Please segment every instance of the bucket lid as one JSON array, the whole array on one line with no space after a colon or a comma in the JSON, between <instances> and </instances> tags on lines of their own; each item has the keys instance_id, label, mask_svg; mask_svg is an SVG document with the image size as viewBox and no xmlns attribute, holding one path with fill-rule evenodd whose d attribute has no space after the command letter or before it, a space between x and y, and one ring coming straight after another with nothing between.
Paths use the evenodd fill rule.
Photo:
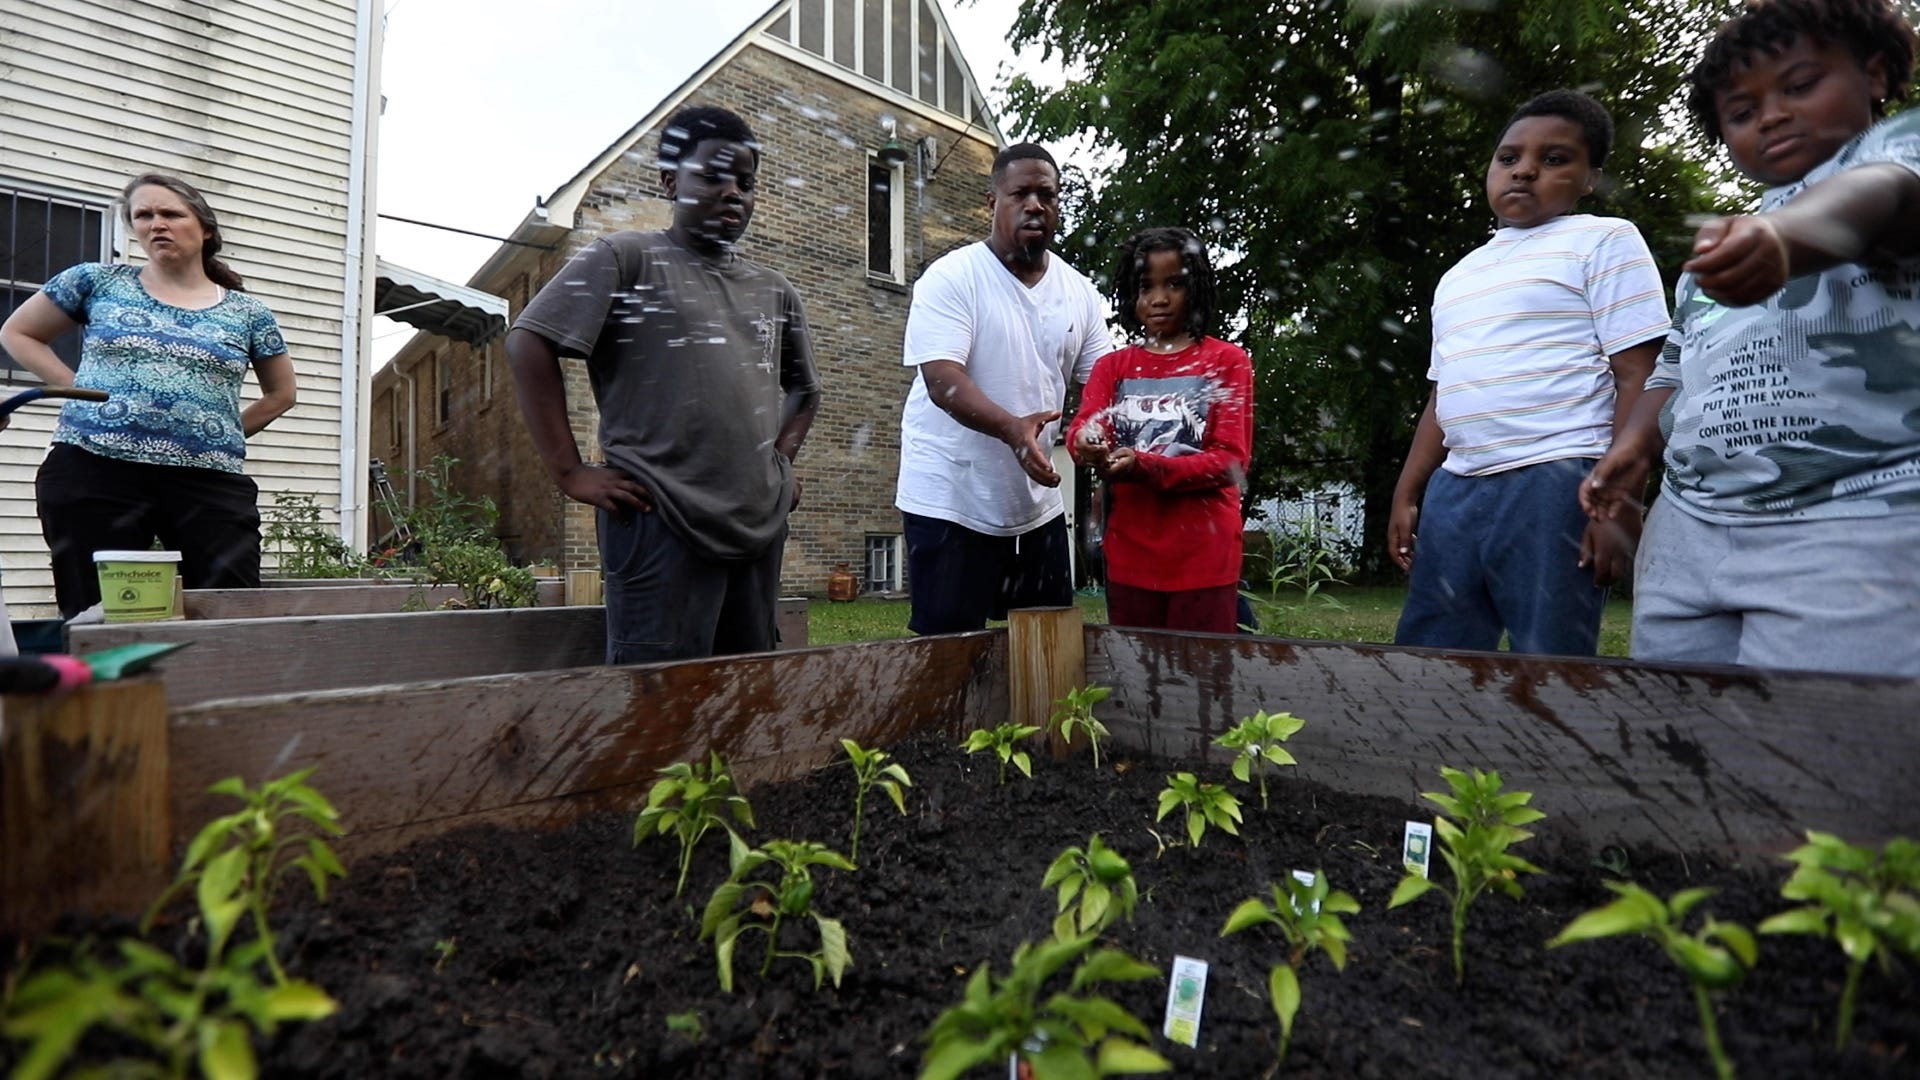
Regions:
<instances>
[{"instance_id":1,"label":"bucket lid","mask_svg":"<svg viewBox=\"0 0 1920 1080\"><path fill-rule=\"evenodd\" d=\"M102 550L93 553L94 562L175 563L181 562L181 555L178 551L134 550Z\"/></svg>"}]
</instances>

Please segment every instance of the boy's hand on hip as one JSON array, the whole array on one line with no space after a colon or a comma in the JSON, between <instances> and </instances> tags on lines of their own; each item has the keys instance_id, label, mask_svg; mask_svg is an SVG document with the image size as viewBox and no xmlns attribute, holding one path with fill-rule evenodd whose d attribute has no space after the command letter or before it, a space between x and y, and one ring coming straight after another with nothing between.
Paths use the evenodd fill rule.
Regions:
<instances>
[{"instance_id":1,"label":"boy's hand on hip","mask_svg":"<svg viewBox=\"0 0 1920 1080\"><path fill-rule=\"evenodd\" d=\"M1047 425L1059 419L1061 415L1060 410L1051 410L1016 418L1004 440L1013 451L1023 470L1032 480L1046 487L1058 487L1061 478L1052 466L1050 449L1040 444L1039 435Z\"/></svg>"},{"instance_id":2,"label":"boy's hand on hip","mask_svg":"<svg viewBox=\"0 0 1920 1080\"><path fill-rule=\"evenodd\" d=\"M560 478L559 485L564 494L574 500L616 513L634 510L650 513L654 508L650 492L641 484L615 469L583 463L570 470Z\"/></svg>"},{"instance_id":3,"label":"boy's hand on hip","mask_svg":"<svg viewBox=\"0 0 1920 1080\"><path fill-rule=\"evenodd\" d=\"M1692 257L1681 268L1694 275L1702 291L1717 302L1730 306L1744 306L1762 302L1780 290L1790 277L1791 263L1788 245L1773 222L1763 214L1714 219L1702 227L1696 235Z\"/></svg>"},{"instance_id":4,"label":"boy's hand on hip","mask_svg":"<svg viewBox=\"0 0 1920 1080\"><path fill-rule=\"evenodd\" d=\"M1640 533L1640 519L1636 516L1623 521L1589 521L1581 539L1579 567L1591 568L1595 585L1604 589L1623 579L1631 568Z\"/></svg>"},{"instance_id":5,"label":"boy's hand on hip","mask_svg":"<svg viewBox=\"0 0 1920 1080\"><path fill-rule=\"evenodd\" d=\"M1417 540L1415 529L1420 511L1418 506L1412 502L1396 503L1390 516L1388 542L1390 559L1404 572L1411 573Z\"/></svg>"}]
</instances>

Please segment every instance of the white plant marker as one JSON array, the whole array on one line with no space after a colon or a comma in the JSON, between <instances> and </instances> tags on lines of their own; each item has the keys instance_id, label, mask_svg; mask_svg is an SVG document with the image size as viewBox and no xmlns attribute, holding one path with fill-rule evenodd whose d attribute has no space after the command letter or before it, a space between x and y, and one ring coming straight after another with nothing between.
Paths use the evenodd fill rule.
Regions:
<instances>
[{"instance_id":1,"label":"white plant marker","mask_svg":"<svg viewBox=\"0 0 1920 1080\"><path fill-rule=\"evenodd\" d=\"M1163 1033L1169 1040L1191 1047L1196 1047L1209 964L1202 960L1176 955L1171 972Z\"/></svg>"},{"instance_id":2,"label":"white plant marker","mask_svg":"<svg viewBox=\"0 0 1920 1080\"><path fill-rule=\"evenodd\" d=\"M1302 885L1311 888L1317 880L1316 873L1302 870L1295 870L1291 872L1294 879ZM1318 914L1320 907L1320 902L1316 900L1313 904L1313 913ZM1298 909L1296 904L1295 910L1297 914L1302 914Z\"/></svg>"},{"instance_id":3,"label":"white plant marker","mask_svg":"<svg viewBox=\"0 0 1920 1080\"><path fill-rule=\"evenodd\" d=\"M1403 843L1403 864L1407 872L1425 878L1429 877L1433 829L1431 823L1407 821Z\"/></svg>"}]
</instances>

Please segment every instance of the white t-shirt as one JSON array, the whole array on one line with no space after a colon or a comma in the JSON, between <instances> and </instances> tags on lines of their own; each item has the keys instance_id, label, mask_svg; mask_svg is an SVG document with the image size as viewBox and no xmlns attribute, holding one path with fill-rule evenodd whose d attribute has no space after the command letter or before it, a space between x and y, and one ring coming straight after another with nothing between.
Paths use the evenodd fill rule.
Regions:
<instances>
[{"instance_id":1,"label":"white t-shirt","mask_svg":"<svg viewBox=\"0 0 1920 1080\"><path fill-rule=\"evenodd\" d=\"M1647 245L1632 223L1616 218L1569 214L1528 229L1504 228L1442 276L1433 302L1433 346L1428 377L1437 383L1436 412L1449 453L1442 467L1461 476L1486 475L1550 461L1603 455L1611 445L1615 389L1608 357L1636 345L1664 337L1670 325L1662 283Z\"/></svg>"},{"instance_id":2,"label":"white t-shirt","mask_svg":"<svg viewBox=\"0 0 1920 1080\"><path fill-rule=\"evenodd\" d=\"M934 262L915 285L905 333L903 358L909 368L940 359L962 363L978 388L997 405L1018 416L1063 408L1068 378L1085 383L1097 360L1113 350L1100 295L1090 282L1055 253L1049 253L1045 276L1030 289L1009 272L983 241L949 253ZM962 426L929 399L923 378L915 377L904 408L896 506L904 512L946 520L988 535L1019 536L1064 512L1059 491L1031 481L1006 443ZM1040 432L1040 445L1053 446L1058 422Z\"/></svg>"}]
</instances>

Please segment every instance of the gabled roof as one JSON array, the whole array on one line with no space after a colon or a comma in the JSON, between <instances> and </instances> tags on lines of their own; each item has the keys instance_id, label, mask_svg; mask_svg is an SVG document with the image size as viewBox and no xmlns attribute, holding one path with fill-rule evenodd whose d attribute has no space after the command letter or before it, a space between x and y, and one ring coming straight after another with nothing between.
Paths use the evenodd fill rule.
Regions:
<instances>
[{"instance_id":1,"label":"gabled roof","mask_svg":"<svg viewBox=\"0 0 1920 1080\"><path fill-rule=\"evenodd\" d=\"M976 129L997 146L1006 140L950 30L940 0L778 0L547 199L539 202L512 234L516 243L555 244L568 230L594 179L625 155L640 149L639 144L728 62L755 44L811 67L867 93L894 101L903 110L963 133ZM470 278L470 284L481 285L511 260L515 247L503 244ZM879 26L869 25L869 15L879 14Z\"/></svg>"}]
</instances>

